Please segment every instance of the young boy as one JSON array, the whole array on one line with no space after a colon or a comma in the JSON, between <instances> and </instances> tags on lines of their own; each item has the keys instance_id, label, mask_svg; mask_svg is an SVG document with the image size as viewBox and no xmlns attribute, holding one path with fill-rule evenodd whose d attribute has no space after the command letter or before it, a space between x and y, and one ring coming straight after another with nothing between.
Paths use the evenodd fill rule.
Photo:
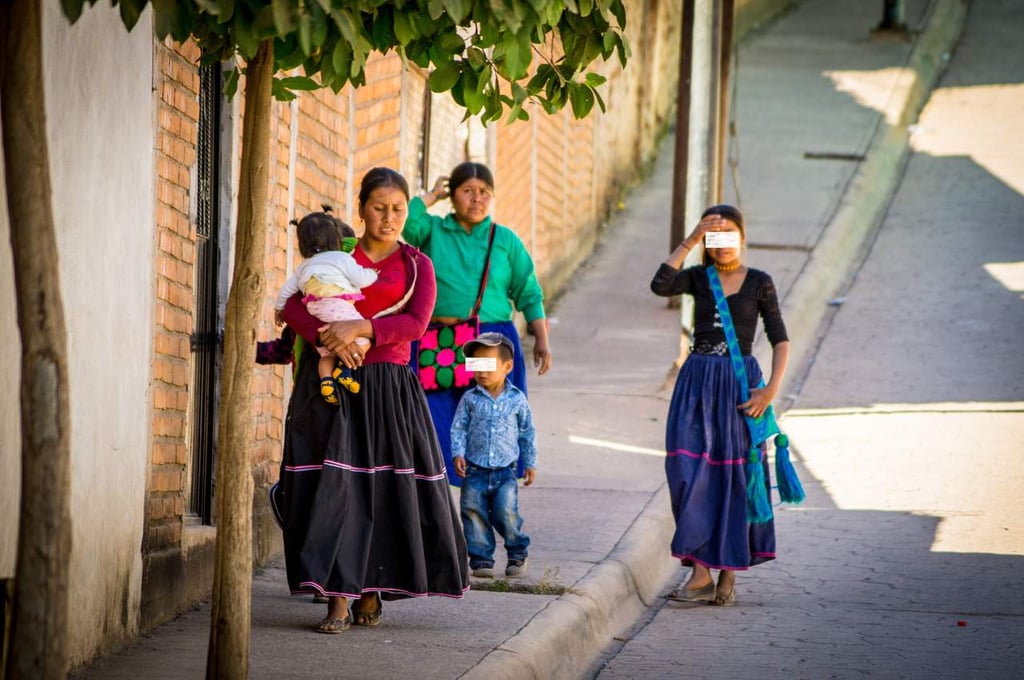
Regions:
<instances>
[{"instance_id":1,"label":"young boy","mask_svg":"<svg viewBox=\"0 0 1024 680\"><path fill-rule=\"evenodd\" d=\"M463 350L466 357L489 365L473 372L476 384L465 393L457 406L451 431L453 462L457 474L465 479L461 492L461 515L473 577L494 577L495 530L503 537L508 559L505 575L513 578L525 575L530 538L521 529L523 521L518 510L517 463L521 457L525 468L524 486L532 485L536 475L535 429L526 396L506 378L513 369L513 342L501 333L488 332L465 344Z\"/></svg>"}]
</instances>

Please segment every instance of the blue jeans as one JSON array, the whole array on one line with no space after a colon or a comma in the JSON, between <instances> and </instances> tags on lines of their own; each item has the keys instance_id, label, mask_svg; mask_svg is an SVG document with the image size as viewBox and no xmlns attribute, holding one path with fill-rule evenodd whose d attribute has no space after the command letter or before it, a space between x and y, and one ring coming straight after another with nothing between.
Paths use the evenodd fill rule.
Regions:
<instances>
[{"instance_id":1,"label":"blue jeans","mask_svg":"<svg viewBox=\"0 0 1024 680\"><path fill-rule=\"evenodd\" d=\"M518 510L518 486L514 466L498 469L489 469L467 464L467 476L463 481L460 504L461 514L471 568L494 567L495 529L503 538L509 560L524 560L527 556L530 539L521 529L523 521Z\"/></svg>"}]
</instances>

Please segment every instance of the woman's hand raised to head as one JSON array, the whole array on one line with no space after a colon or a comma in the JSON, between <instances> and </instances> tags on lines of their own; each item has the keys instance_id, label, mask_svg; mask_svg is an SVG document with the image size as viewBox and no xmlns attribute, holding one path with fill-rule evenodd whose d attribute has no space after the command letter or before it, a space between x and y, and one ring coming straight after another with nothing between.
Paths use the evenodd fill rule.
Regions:
<instances>
[{"instance_id":1,"label":"woman's hand raised to head","mask_svg":"<svg viewBox=\"0 0 1024 680\"><path fill-rule=\"evenodd\" d=\"M698 246L702 244L705 234L709 231L719 230L726 227L726 220L718 215L709 215L702 218L698 224L693 230L673 252L665 262L667 264L676 269L681 268L687 254Z\"/></svg>"},{"instance_id":2,"label":"woman's hand raised to head","mask_svg":"<svg viewBox=\"0 0 1024 680\"><path fill-rule=\"evenodd\" d=\"M701 244L706 233L710 231L715 231L727 228L727 220L719 215L712 214L702 218L698 224L683 243L692 249Z\"/></svg>"},{"instance_id":3,"label":"woman's hand raised to head","mask_svg":"<svg viewBox=\"0 0 1024 680\"><path fill-rule=\"evenodd\" d=\"M449 176L441 176L436 179L430 193L438 200L442 200L448 197L450 194L448 187Z\"/></svg>"},{"instance_id":4,"label":"woman's hand raised to head","mask_svg":"<svg viewBox=\"0 0 1024 680\"><path fill-rule=\"evenodd\" d=\"M445 176L441 176L436 179L434 184L430 191L421 194L421 198L428 207L441 200L447 199L450 195L448 184L449 177Z\"/></svg>"}]
</instances>

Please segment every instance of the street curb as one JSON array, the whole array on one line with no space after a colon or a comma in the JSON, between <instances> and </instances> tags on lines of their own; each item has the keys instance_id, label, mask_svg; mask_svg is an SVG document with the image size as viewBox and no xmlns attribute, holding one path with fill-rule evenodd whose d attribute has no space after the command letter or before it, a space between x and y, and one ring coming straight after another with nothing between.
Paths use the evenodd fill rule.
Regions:
<instances>
[{"instance_id":1,"label":"street curb","mask_svg":"<svg viewBox=\"0 0 1024 680\"><path fill-rule=\"evenodd\" d=\"M790 371L781 391L783 395L791 394L805 375L810 360L822 337L828 302L847 287L873 236L881 225L910 155L908 126L916 120L948 62L948 55L955 46L964 26L967 10L965 0L936 0L917 39L892 95L881 113L879 125L868 146L864 160L854 174L834 213L793 285L782 300L782 307L793 352Z\"/></svg>"},{"instance_id":2,"label":"street curb","mask_svg":"<svg viewBox=\"0 0 1024 680\"><path fill-rule=\"evenodd\" d=\"M677 571L679 562L669 557L667 549L674 531L667 486L662 485L605 560L593 566L571 591L555 600L539 612L520 630L485 656L462 677L468 680L539 680L576 678L593 663L615 635L627 629L656 599Z\"/></svg>"}]
</instances>

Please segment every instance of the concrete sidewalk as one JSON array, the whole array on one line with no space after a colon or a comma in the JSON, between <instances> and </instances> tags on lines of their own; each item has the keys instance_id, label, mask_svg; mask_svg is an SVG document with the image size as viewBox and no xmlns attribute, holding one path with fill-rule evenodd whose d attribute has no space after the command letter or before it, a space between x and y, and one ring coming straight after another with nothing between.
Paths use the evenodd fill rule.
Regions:
<instances>
[{"instance_id":1,"label":"concrete sidewalk","mask_svg":"<svg viewBox=\"0 0 1024 680\"><path fill-rule=\"evenodd\" d=\"M668 139L650 177L630 194L598 248L551 311L555 367L548 376L531 380L531 399L537 422L540 471L537 483L521 492L521 509L532 538L528 592L471 591L463 601L435 598L386 603L383 624L377 629L354 628L340 636L315 635L311 630L325 608L288 595L281 561L259 572L253 582L252 678L576 678L585 672L615 637L629 628L681 573L667 549L672 526L663 475L664 387L677 352L678 314L648 292L649 279L667 253L672 171L672 140ZM907 155L906 123L912 121L956 36L963 13L959 0L907 0L907 21L920 31L912 42L871 40L868 32L880 17L881 4L844 0L810 0L744 42L740 50L738 75L739 185L752 243L750 263L776 276L795 347L813 346L826 304L877 223ZM204 605L75 675L81 678L196 678L204 673L210 610ZM806 160L804 152L864 154L862 161Z\"/></svg>"}]
</instances>

